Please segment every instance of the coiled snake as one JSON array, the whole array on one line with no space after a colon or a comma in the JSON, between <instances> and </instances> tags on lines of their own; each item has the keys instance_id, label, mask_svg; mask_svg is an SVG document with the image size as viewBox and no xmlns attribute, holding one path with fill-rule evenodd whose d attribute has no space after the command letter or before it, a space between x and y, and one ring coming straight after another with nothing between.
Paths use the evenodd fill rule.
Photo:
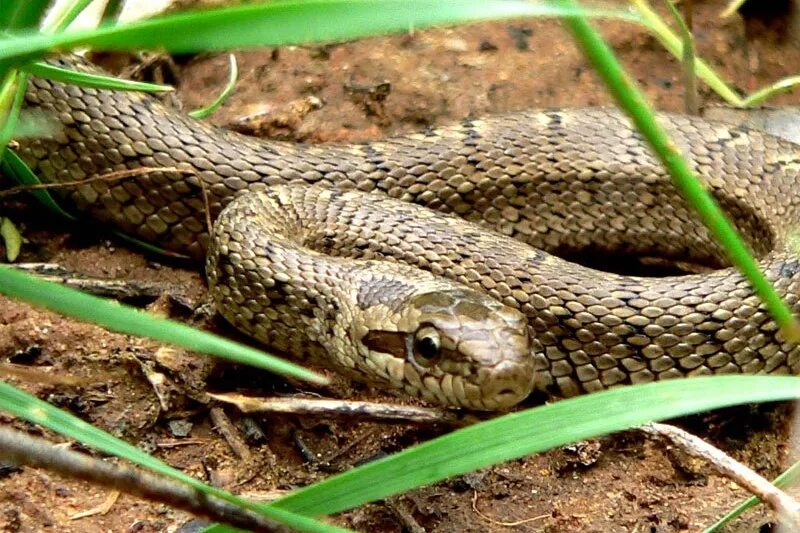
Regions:
<instances>
[{"instance_id":1,"label":"coiled snake","mask_svg":"<svg viewBox=\"0 0 800 533\"><path fill-rule=\"evenodd\" d=\"M600 272L550 255L580 253L646 255L724 266L725 258L624 117L610 109L532 111L493 117L368 144L316 146L261 141L214 128L167 109L147 95L72 87L34 78L27 93L27 105L52 112L64 127L50 139L22 141L18 152L46 182L72 181L135 167L189 167L195 172L154 171L128 181L93 181L63 193L74 207L105 223L160 246L200 258L210 249L206 271L220 313L237 327L278 350L315 360L361 379L447 405L487 409L508 408L537 387L566 397L622 384L685 376L733 373L798 373L800 348L786 341L743 277L729 267L702 274L648 278ZM797 313L800 290L800 261L789 248L790 229L799 222L800 152L794 145L760 132L680 115L661 115L662 122L757 254L768 277ZM216 223L212 239L206 234L204 188Z\"/></svg>"}]
</instances>

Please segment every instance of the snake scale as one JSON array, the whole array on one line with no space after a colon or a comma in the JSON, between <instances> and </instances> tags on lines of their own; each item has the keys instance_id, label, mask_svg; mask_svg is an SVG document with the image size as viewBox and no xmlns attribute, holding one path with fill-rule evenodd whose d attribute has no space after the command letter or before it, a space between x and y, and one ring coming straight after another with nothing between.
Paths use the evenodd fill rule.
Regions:
<instances>
[{"instance_id":1,"label":"snake scale","mask_svg":"<svg viewBox=\"0 0 800 533\"><path fill-rule=\"evenodd\" d=\"M799 373L800 347L786 340L741 275L727 266L723 255L624 116L612 109L540 110L478 119L367 144L310 146L252 139L195 121L142 94L80 88L34 78L26 95L27 107L49 111L63 126L52 138L20 141L18 152L44 181L65 182L138 167L187 167L192 173L157 170L123 181L93 180L62 193L73 207L106 224L167 249L201 258L210 249L206 270L219 312L237 327L278 350L317 361L362 380L447 405L486 409L506 409L536 389L568 397L617 385L685 376L737 373ZM796 313L800 310L800 261L789 248L792 227L799 223L800 152L796 146L761 132L687 116L664 114L659 118L760 259L761 267ZM656 278L616 274L592 269L557 257L588 252L595 254L655 256L718 266L713 272ZM216 225L211 238L206 232L204 190ZM74 59L58 61L85 69L93 68Z\"/></svg>"}]
</instances>

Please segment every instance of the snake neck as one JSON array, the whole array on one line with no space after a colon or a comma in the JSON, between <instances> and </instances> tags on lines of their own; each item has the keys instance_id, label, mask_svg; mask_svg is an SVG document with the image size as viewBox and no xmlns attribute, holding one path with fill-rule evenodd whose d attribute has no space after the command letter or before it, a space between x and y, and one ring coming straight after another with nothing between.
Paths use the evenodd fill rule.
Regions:
<instances>
[{"instance_id":1,"label":"snake neck","mask_svg":"<svg viewBox=\"0 0 800 533\"><path fill-rule=\"evenodd\" d=\"M409 265L364 258L353 260L345 249L340 257L326 252L339 240L329 231L334 219L345 225L349 222L327 204L348 205L334 200L342 194L299 186L275 186L269 191L240 198L225 209L216 223L205 272L218 310L229 321L262 342L293 355L305 356L357 379L414 395L439 404L484 409L497 409L511 406L530 394L534 376L526 317L483 294Z\"/></svg>"}]
</instances>

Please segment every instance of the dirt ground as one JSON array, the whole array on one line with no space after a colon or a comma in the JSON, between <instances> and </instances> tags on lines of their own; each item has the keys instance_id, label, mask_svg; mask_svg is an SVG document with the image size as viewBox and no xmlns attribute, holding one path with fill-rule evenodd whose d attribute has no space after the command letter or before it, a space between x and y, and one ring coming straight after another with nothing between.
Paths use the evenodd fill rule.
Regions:
<instances>
[{"instance_id":1,"label":"dirt ground","mask_svg":"<svg viewBox=\"0 0 800 533\"><path fill-rule=\"evenodd\" d=\"M317 481L381 454L391 453L446 432L447 428L425 428L289 416L244 417L231 408L223 408L247 442L246 457L238 457L214 427L205 391L234 391L265 395L311 391L252 370L198 363L204 360L183 354L166 355L157 343L114 334L0 297L0 361L25 365L46 375L77 377L80 387L12 379L19 386L144 449L192 475L245 496L263 498ZM610 103L608 95L571 41L555 21L507 21L408 34L332 46L266 49L237 53L241 76L235 93L211 121L263 135L306 142L363 141L474 116L537 107L579 107ZM522 531L618 531L641 532L699 531L748 495L744 491L670 449L632 432L503 464L333 517L333 522L360 531ZM66 227L23 199L7 203L2 212L20 224L27 239L22 262L52 262L87 275L163 283L167 294L150 309L236 337L229 327L194 312L204 301L204 283L196 268L145 255L88 226ZM73 515L102 506L111 492L28 467L18 470L0 465L0 529L10 532L57 531L190 531L195 523L190 515L123 495L106 512L73 519ZM696 2L694 23L698 51L723 76L745 92L798 71L800 49L783 12L719 21L723 1ZM770 478L791 462L791 408L786 404L732 409L683 420L679 422ZM658 109L680 111L683 97L678 63L637 26L604 22L604 34ZM223 56L176 57L178 96L187 110L208 103L226 82L228 60ZM342 382L314 393L335 397L393 400L367 388ZM161 372L170 386L167 405L163 407L146 375ZM758 511L736 526L737 531L770 531ZM36 433L40 431L1 413L0 421ZM719 99L702 87L703 103L717 103ZM783 95L774 103L797 103L797 95ZM260 113L256 121L241 118Z\"/></svg>"}]
</instances>

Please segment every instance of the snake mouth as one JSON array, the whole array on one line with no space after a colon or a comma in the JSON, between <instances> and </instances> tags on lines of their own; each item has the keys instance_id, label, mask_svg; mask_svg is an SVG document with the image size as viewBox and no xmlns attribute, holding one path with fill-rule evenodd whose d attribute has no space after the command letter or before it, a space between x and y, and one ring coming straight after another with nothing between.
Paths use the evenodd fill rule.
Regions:
<instances>
[{"instance_id":1,"label":"snake mouth","mask_svg":"<svg viewBox=\"0 0 800 533\"><path fill-rule=\"evenodd\" d=\"M506 364L501 368L496 368L488 373L480 371L481 379L477 383L473 376L456 376L448 375L439 379L434 379L430 376L418 376L414 367L406 366L406 378L409 382L405 387L406 392L428 401L445 406L482 411L499 411L508 410L529 396L534 389L535 375L532 364L525 362L521 364L516 363Z\"/></svg>"},{"instance_id":2,"label":"snake mouth","mask_svg":"<svg viewBox=\"0 0 800 533\"><path fill-rule=\"evenodd\" d=\"M490 377L481 384L482 396L481 403L482 409L495 410L504 410L512 407L528 397L535 387L535 370L531 359L521 361L510 361L501 363L492 369Z\"/></svg>"}]
</instances>

